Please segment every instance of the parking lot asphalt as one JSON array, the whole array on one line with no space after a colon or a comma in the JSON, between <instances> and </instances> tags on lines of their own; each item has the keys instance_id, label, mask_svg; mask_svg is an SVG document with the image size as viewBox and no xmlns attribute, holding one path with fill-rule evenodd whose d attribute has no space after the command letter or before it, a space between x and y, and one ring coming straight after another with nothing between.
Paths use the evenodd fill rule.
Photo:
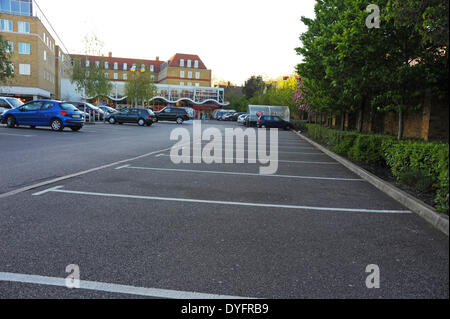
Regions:
<instances>
[{"instance_id":1,"label":"parking lot asphalt","mask_svg":"<svg viewBox=\"0 0 450 319\"><path fill-rule=\"evenodd\" d=\"M80 132L55 133L45 129L7 129L0 125L1 168L0 175L0 194L11 193L0 201L0 298L126 298L157 297L190 298L197 293L210 298L221 296L260 298L448 298L448 238L416 215L292 133L279 131L278 172L274 175L259 175L260 164L173 164L170 157L170 133L181 126L170 123L158 123L154 126L142 128L132 125L88 125ZM87 289L68 290L63 284L68 264L78 264L82 281L95 282ZM380 270L380 289L367 289L367 265L377 265ZM235 123L206 122L202 128L218 127L221 132L236 127ZM21 190L21 188L60 178L56 182ZM192 122L187 122L182 127L192 131Z\"/></svg>"}]
</instances>

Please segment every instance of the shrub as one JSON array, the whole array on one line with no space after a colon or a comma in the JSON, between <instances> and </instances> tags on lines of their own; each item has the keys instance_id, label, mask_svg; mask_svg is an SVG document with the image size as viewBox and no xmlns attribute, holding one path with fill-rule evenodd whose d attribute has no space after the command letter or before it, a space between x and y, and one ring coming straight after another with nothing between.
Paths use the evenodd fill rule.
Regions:
<instances>
[{"instance_id":1,"label":"shrub","mask_svg":"<svg viewBox=\"0 0 450 319\"><path fill-rule=\"evenodd\" d=\"M299 131L306 132L307 130L307 125L306 127L307 121L299 120L293 120L290 122L294 125L294 129L297 131Z\"/></svg>"},{"instance_id":2,"label":"shrub","mask_svg":"<svg viewBox=\"0 0 450 319\"><path fill-rule=\"evenodd\" d=\"M352 160L380 166L388 166L391 170L393 175L402 183L421 192L431 191L436 193L436 206L437 210L448 214L449 208L449 144L420 141L397 141L393 136L363 134L355 132L346 132L333 129L314 124L306 124L308 135L312 138L326 145L335 152Z\"/></svg>"},{"instance_id":3,"label":"shrub","mask_svg":"<svg viewBox=\"0 0 450 319\"><path fill-rule=\"evenodd\" d=\"M429 177L425 170L415 168L411 168L407 170L404 170L399 176L399 180L403 185L408 185L417 191L425 193L433 191L434 180L430 175Z\"/></svg>"},{"instance_id":4,"label":"shrub","mask_svg":"<svg viewBox=\"0 0 450 319\"><path fill-rule=\"evenodd\" d=\"M438 211L448 213L449 207L449 179L448 175L449 165L449 145L447 144L419 141L404 141L398 142L390 141L382 144L384 156L388 165L391 169L394 176L398 178L401 182L406 182L405 179L413 171L420 171L424 178L432 181L432 189L436 194L436 207ZM419 183L424 182L412 179L408 181L408 186L415 188L424 187Z\"/></svg>"},{"instance_id":5,"label":"shrub","mask_svg":"<svg viewBox=\"0 0 450 319\"><path fill-rule=\"evenodd\" d=\"M348 153L349 158L359 162L381 166L386 166L386 163L382 148L383 142L387 142L393 139L393 138L389 136L377 135L371 135L359 134L356 139L353 145Z\"/></svg>"}]
</instances>

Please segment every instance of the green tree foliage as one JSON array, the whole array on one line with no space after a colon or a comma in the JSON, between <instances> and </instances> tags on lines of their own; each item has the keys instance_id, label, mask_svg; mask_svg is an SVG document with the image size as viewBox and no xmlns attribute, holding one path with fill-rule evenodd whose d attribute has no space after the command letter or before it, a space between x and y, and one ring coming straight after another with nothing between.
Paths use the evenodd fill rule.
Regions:
<instances>
[{"instance_id":1,"label":"green tree foliage","mask_svg":"<svg viewBox=\"0 0 450 319\"><path fill-rule=\"evenodd\" d=\"M263 76L252 76L252 77L248 79L245 83L243 90L244 93L247 99L251 99L255 96L263 94L266 88L266 85L262 77Z\"/></svg>"},{"instance_id":2,"label":"green tree foliage","mask_svg":"<svg viewBox=\"0 0 450 319\"><path fill-rule=\"evenodd\" d=\"M12 55L9 44L8 42L4 40L2 36L0 34L0 83L2 83L14 77L14 66L11 61L11 57Z\"/></svg>"},{"instance_id":3,"label":"green tree foliage","mask_svg":"<svg viewBox=\"0 0 450 319\"><path fill-rule=\"evenodd\" d=\"M150 73L146 72L139 72L139 70L136 70L133 75L128 81L125 85L125 90L127 97L128 101L135 101L136 107L140 101L141 102L147 101L154 97L156 93L156 87L152 81Z\"/></svg>"},{"instance_id":4,"label":"green tree foliage","mask_svg":"<svg viewBox=\"0 0 450 319\"><path fill-rule=\"evenodd\" d=\"M318 0L315 9L316 17L312 19L302 17L302 21L309 29L299 37L303 45L295 50L305 59L296 69L303 78L303 94L313 110L319 113L343 114L349 112L360 112L360 120L364 112L369 112L371 119L376 111L394 110L399 112L399 131L398 138L402 137L403 112L407 109L420 107L426 96L439 97L441 101L448 101L448 91L446 86L448 82L448 0L375 0L370 2L380 7L380 28L367 28L366 21L369 14L366 10L367 2L362 0ZM358 129L361 129L361 120Z\"/></svg>"},{"instance_id":5,"label":"green tree foliage","mask_svg":"<svg viewBox=\"0 0 450 319\"><path fill-rule=\"evenodd\" d=\"M105 58L102 57L101 51L103 46L100 40L94 35L90 36L86 36L84 40L85 52L84 56L80 58L75 58L73 62L73 69L71 82L75 84L78 92L86 98L106 97L110 95L113 86L109 80L105 75L105 70L103 69ZM88 56L100 57L97 62L91 60L88 66L86 62Z\"/></svg>"}]
</instances>

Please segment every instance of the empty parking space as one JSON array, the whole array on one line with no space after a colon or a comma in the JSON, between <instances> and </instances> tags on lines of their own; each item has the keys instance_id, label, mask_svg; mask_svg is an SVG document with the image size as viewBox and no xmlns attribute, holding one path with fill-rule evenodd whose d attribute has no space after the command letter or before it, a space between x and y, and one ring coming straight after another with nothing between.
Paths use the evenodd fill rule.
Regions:
<instances>
[{"instance_id":1,"label":"empty parking space","mask_svg":"<svg viewBox=\"0 0 450 319\"><path fill-rule=\"evenodd\" d=\"M53 295L56 288L38 282L32 277L4 283L17 274L40 275L50 282L64 277L65 265L80 264L82 280L92 283L100 283L97 290L78 292L83 296L127 296L126 287L139 287L143 293L137 296L158 297L158 293L183 294L201 293L207 296L231 296L269 298L304 298L351 297L374 298L436 296L448 295L448 239L407 209L292 133L279 131L279 153L276 159L278 170L274 175L261 175L259 168L269 164L247 163L248 151L232 154L233 163L193 163L197 159L192 147L188 145L190 164L173 164L169 148L176 142L169 140L171 130L181 126L159 123L149 128L141 128L129 125L96 125L85 129L94 137L91 145L100 145L89 152L82 148L82 155L55 155L55 162L65 158L72 172L77 172L86 162L79 166L74 163L83 158L99 169L78 176L13 195L0 203L2 219L0 241L10 244L0 248L0 296L17 291L18 285L28 285L26 291L42 295ZM378 264L383 272L383 290L369 290L365 287L366 267L370 264ZM222 132L235 125L208 123L202 128L217 127ZM248 150L248 141L236 145L237 149ZM100 159L103 164L127 161L101 168ZM224 142L222 160L227 160ZM192 124L182 126L192 132ZM237 163L239 153L244 163ZM198 142L203 148L208 142ZM63 145L54 145L57 151ZM81 142L73 139L74 146Z\"/></svg>"}]
</instances>

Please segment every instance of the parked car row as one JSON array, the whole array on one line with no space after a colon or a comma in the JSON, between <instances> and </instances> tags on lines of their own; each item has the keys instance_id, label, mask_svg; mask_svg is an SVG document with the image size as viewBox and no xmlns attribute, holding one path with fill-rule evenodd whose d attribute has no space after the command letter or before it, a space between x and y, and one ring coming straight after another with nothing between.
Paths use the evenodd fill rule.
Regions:
<instances>
[{"instance_id":1,"label":"parked car row","mask_svg":"<svg viewBox=\"0 0 450 319\"><path fill-rule=\"evenodd\" d=\"M166 108L159 112L155 112L147 109L136 109L130 108L119 111L109 107L98 107L88 103L82 102L66 102L50 100L40 100L34 101L24 104L18 99L0 97L0 122L7 125L8 128L13 128L19 126L29 126L34 129L37 126L45 126L49 127L54 131L61 131L67 127L74 131L78 131L83 127L87 120L91 115L98 119L107 121L111 124L137 123L140 126L150 126L159 121L172 121L182 125L186 121L190 120L190 116L184 108Z\"/></svg>"}]
</instances>

